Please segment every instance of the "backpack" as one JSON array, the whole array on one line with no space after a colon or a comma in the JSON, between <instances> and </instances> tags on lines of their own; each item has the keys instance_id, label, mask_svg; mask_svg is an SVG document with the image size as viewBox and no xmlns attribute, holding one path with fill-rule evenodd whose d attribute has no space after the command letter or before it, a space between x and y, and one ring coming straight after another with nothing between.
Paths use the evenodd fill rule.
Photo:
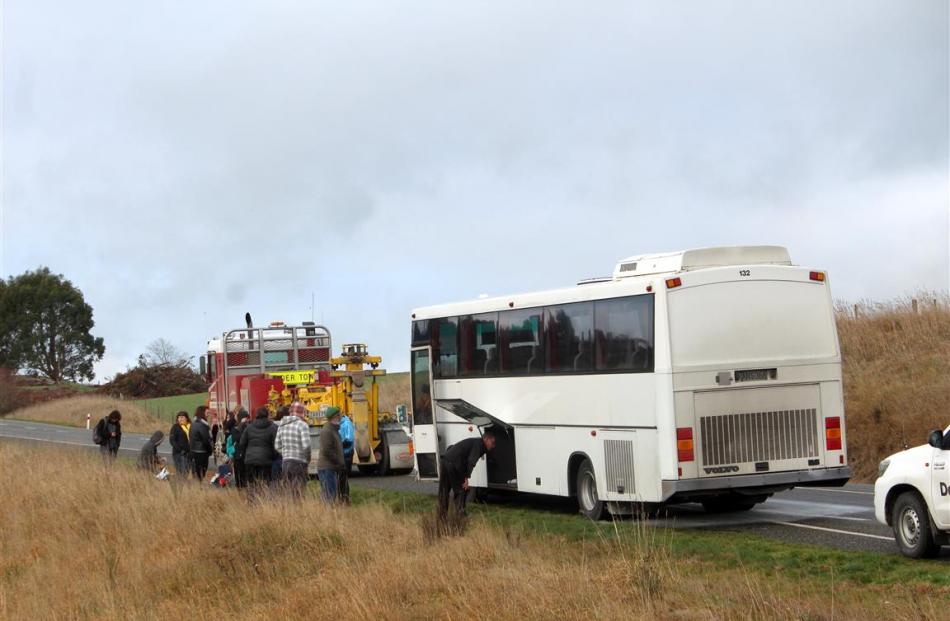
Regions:
<instances>
[{"instance_id":1,"label":"backpack","mask_svg":"<svg viewBox=\"0 0 950 621\"><path fill-rule=\"evenodd\" d=\"M226 452L227 456L233 459L236 451L236 447L235 447L232 434L227 437L226 448Z\"/></svg>"},{"instance_id":2,"label":"backpack","mask_svg":"<svg viewBox=\"0 0 950 621\"><path fill-rule=\"evenodd\" d=\"M102 445L104 440L102 436L100 431L103 426L103 419L98 422L95 426L92 431L92 439L94 443L98 445Z\"/></svg>"}]
</instances>

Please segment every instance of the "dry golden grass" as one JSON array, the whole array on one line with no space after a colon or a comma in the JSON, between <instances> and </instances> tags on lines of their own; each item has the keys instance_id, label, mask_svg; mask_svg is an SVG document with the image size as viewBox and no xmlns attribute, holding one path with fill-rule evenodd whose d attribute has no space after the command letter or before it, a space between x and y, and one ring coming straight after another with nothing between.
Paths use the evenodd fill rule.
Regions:
<instances>
[{"instance_id":1,"label":"dry golden grass","mask_svg":"<svg viewBox=\"0 0 950 621\"><path fill-rule=\"evenodd\" d=\"M0 524L0 618L7 619L509 619L580 619L603 618L654 619L946 619L945 603L936 590L838 584L820 579L796 581L760 577L744 570L713 568L699 559L674 559L665 541L670 533L641 529L628 536L580 542L493 527L475 518L464 536L446 537L425 545L418 516L396 515L382 505L371 504L332 510L310 499L299 505L278 502L249 505L237 491L159 482L121 464L107 470L93 453L69 453L69 467L63 467L62 453L16 444L0 444Z\"/></svg>"},{"instance_id":2,"label":"dry golden grass","mask_svg":"<svg viewBox=\"0 0 950 621\"><path fill-rule=\"evenodd\" d=\"M17 410L9 415L10 418L40 422L84 427L86 423L86 415L91 413L91 424L95 425L101 418L117 408L122 414L122 428L124 432L151 433L157 429L166 430L169 424L157 419L133 402L118 400L103 396L78 396L41 403Z\"/></svg>"},{"instance_id":3,"label":"dry golden grass","mask_svg":"<svg viewBox=\"0 0 950 621\"><path fill-rule=\"evenodd\" d=\"M854 306L838 305L837 320L842 352L849 457L856 480L869 481L876 477L878 462L886 456L902 449L905 442L910 446L923 445L930 430L950 425L950 300L944 295L919 293L917 313L910 298L903 298L887 303L859 303L856 317Z\"/></svg>"}]
</instances>

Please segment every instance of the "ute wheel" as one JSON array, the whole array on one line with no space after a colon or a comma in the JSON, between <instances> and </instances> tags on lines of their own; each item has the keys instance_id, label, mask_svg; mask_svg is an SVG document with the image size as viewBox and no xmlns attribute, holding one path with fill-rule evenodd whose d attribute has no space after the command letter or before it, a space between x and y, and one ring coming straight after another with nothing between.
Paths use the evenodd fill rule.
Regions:
<instances>
[{"instance_id":1,"label":"ute wheel","mask_svg":"<svg viewBox=\"0 0 950 621\"><path fill-rule=\"evenodd\" d=\"M720 513L739 512L751 510L755 505L766 500L762 497L750 496L727 495L725 496L719 496L702 500L701 503L707 513Z\"/></svg>"},{"instance_id":2,"label":"ute wheel","mask_svg":"<svg viewBox=\"0 0 950 621\"><path fill-rule=\"evenodd\" d=\"M589 459L586 459L581 465L577 472L576 485L576 498L580 512L590 519L596 521L603 519L606 513L606 504L600 500L597 492L596 479L593 467Z\"/></svg>"},{"instance_id":3,"label":"ute wheel","mask_svg":"<svg viewBox=\"0 0 950 621\"><path fill-rule=\"evenodd\" d=\"M910 558L934 558L939 552L940 546L935 543L931 529L930 518L927 507L916 492L905 492L899 496L894 505L892 513L892 522L896 540L902 554Z\"/></svg>"}]
</instances>

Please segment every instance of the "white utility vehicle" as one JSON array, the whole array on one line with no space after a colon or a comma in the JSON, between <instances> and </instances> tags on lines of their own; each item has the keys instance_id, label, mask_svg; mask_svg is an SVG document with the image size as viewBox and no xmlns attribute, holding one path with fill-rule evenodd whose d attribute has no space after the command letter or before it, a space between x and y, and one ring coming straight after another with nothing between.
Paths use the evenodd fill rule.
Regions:
<instances>
[{"instance_id":1,"label":"white utility vehicle","mask_svg":"<svg viewBox=\"0 0 950 621\"><path fill-rule=\"evenodd\" d=\"M497 448L477 465L469 483L476 488L576 497L582 512L592 518L633 512L659 503L700 502L710 511L747 510L780 490L809 485L844 485L848 477L839 347L826 272L793 265L785 247L757 246L714 248L632 257L620 261L611 277L588 280L570 288L419 308L413 312L411 361L415 458L420 478L438 478L440 457L447 447L488 427L496 434Z\"/></svg>"},{"instance_id":2,"label":"white utility vehicle","mask_svg":"<svg viewBox=\"0 0 950 621\"><path fill-rule=\"evenodd\" d=\"M901 552L910 558L924 558L937 556L942 545L950 545L950 426L945 431L935 430L930 433L927 444L906 450L892 455L881 462L874 492L875 514L878 521L892 527Z\"/></svg>"}]
</instances>

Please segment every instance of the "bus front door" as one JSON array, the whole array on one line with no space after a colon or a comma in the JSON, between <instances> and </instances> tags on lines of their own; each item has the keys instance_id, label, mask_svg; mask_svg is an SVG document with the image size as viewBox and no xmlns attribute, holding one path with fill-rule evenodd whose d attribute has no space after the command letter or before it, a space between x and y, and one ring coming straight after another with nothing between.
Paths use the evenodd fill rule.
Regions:
<instances>
[{"instance_id":1,"label":"bus front door","mask_svg":"<svg viewBox=\"0 0 950 621\"><path fill-rule=\"evenodd\" d=\"M411 349L412 428L412 436L416 466L419 480L437 480L439 475L439 445L432 393L431 347L420 347Z\"/></svg>"}]
</instances>

